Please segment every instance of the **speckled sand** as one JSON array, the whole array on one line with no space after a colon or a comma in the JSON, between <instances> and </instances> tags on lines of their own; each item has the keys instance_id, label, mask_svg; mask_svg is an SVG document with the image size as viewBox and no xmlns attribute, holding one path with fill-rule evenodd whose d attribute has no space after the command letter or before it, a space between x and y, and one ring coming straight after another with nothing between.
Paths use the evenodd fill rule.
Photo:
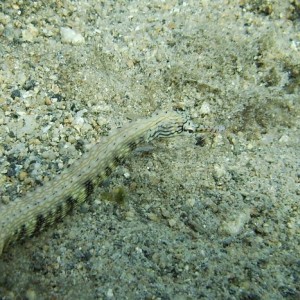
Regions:
<instances>
[{"instance_id":1,"label":"speckled sand","mask_svg":"<svg viewBox=\"0 0 300 300\"><path fill-rule=\"evenodd\" d=\"M300 133L299 85L300 81L300 0L172 1L69 1L51 0L47 1L7 0L0 3L0 208L51 178L76 160L104 135L132 119L141 118L161 109L178 109L186 111L196 123L209 127L226 126L223 134L205 134L205 141L198 135L187 133L171 139L156 141L133 153L96 192L92 203L84 205L61 223L23 244L16 244L0 257L0 299L234 299L300 299ZM114 199L119 190L124 192L123 204Z\"/></svg>"}]
</instances>

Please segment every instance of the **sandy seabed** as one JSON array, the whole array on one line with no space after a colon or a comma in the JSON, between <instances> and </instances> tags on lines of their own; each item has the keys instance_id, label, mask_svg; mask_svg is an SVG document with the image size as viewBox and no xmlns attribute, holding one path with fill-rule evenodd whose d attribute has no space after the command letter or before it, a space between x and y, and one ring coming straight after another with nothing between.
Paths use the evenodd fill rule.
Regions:
<instances>
[{"instance_id":1,"label":"sandy seabed","mask_svg":"<svg viewBox=\"0 0 300 300\"><path fill-rule=\"evenodd\" d=\"M300 72L300 1L296 0L160 1L25 1L9 0L0 2L0 209L5 209L5 205L47 181L77 160L93 144L113 129L132 120L148 116L158 110L182 110L196 123L211 128L226 127L224 133L187 133L168 139L157 140L132 154L95 192L91 203L85 204L62 222L36 237L12 246L0 258L0 299L252 299L300 299L300 141L299 94Z\"/></svg>"}]
</instances>

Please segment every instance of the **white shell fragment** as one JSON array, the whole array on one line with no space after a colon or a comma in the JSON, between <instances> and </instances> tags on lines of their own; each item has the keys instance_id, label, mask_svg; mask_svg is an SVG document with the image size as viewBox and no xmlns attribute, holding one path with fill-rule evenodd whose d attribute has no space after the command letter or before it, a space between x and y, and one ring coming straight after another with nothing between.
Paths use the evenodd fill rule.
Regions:
<instances>
[{"instance_id":1,"label":"white shell fragment","mask_svg":"<svg viewBox=\"0 0 300 300\"><path fill-rule=\"evenodd\" d=\"M61 39L63 43L67 43L76 45L85 43L84 42L84 37L79 33L72 29L68 27L61 27L60 29Z\"/></svg>"}]
</instances>

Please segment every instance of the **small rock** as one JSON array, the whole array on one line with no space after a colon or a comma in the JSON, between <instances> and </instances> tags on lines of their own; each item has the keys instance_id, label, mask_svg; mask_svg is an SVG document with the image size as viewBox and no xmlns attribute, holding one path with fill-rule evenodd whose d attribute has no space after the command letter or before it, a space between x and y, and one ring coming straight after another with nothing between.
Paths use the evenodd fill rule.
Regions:
<instances>
[{"instance_id":1,"label":"small rock","mask_svg":"<svg viewBox=\"0 0 300 300\"><path fill-rule=\"evenodd\" d=\"M30 300L34 300L38 298L37 297L36 292L32 289L28 289L26 292L26 299Z\"/></svg>"},{"instance_id":2,"label":"small rock","mask_svg":"<svg viewBox=\"0 0 300 300\"><path fill-rule=\"evenodd\" d=\"M20 181L24 181L27 177L28 176L27 172L23 171L22 170L19 174L19 177Z\"/></svg>"},{"instance_id":3,"label":"small rock","mask_svg":"<svg viewBox=\"0 0 300 300\"><path fill-rule=\"evenodd\" d=\"M106 296L109 298L113 298L114 296L113 291L111 288L107 290Z\"/></svg>"},{"instance_id":4,"label":"small rock","mask_svg":"<svg viewBox=\"0 0 300 300\"><path fill-rule=\"evenodd\" d=\"M84 43L84 38L81 34L70 28L66 27L61 27L60 31L61 35L61 39L63 43L67 43L75 45L82 44Z\"/></svg>"},{"instance_id":5,"label":"small rock","mask_svg":"<svg viewBox=\"0 0 300 300\"><path fill-rule=\"evenodd\" d=\"M37 37L39 32L38 33L38 29L31 24L29 24L28 28L23 30L22 31L22 37L23 41L28 42L33 42L36 37Z\"/></svg>"},{"instance_id":6,"label":"small rock","mask_svg":"<svg viewBox=\"0 0 300 300\"><path fill-rule=\"evenodd\" d=\"M205 102L203 102L200 109L200 114L202 115L206 115L210 114L211 111L209 103Z\"/></svg>"},{"instance_id":7,"label":"small rock","mask_svg":"<svg viewBox=\"0 0 300 300\"><path fill-rule=\"evenodd\" d=\"M172 218L173 219L169 219L168 222L170 227L174 227L176 225L177 221L176 220Z\"/></svg>"},{"instance_id":8,"label":"small rock","mask_svg":"<svg viewBox=\"0 0 300 300\"><path fill-rule=\"evenodd\" d=\"M279 143L286 144L288 143L290 138L288 137L290 136L284 135L283 134L279 140Z\"/></svg>"},{"instance_id":9,"label":"small rock","mask_svg":"<svg viewBox=\"0 0 300 300\"><path fill-rule=\"evenodd\" d=\"M190 198L187 200L187 204L191 207L193 207L195 204L195 198Z\"/></svg>"},{"instance_id":10,"label":"small rock","mask_svg":"<svg viewBox=\"0 0 300 300\"><path fill-rule=\"evenodd\" d=\"M11 97L12 99L19 98L21 97L21 93L20 90L16 89L17 90L13 90L11 93Z\"/></svg>"}]
</instances>

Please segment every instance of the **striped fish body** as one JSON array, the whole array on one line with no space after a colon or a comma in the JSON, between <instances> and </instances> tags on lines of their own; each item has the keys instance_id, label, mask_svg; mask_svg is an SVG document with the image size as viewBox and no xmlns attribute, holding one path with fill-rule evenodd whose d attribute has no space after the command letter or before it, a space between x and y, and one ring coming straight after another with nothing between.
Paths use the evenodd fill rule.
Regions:
<instances>
[{"instance_id":1,"label":"striped fish body","mask_svg":"<svg viewBox=\"0 0 300 300\"><path fill-rule=\"evenodd\" d=\"M114 131L91 148L91 150L83 155L75 164L58 175L51 181L46 183L32 192L28 193L25 197L18 199L3 207L0 212L0 255L8 245L17 240L22 240L28 237L38 234L39 232L62 219L67 213L88 199L93 192L95 187L108 177L118 164L119 164L130 154L135 147L141 143L147 143L155 138L164 137L168 137L181 132L184 130L184 126L188 121L184 115L174 112L163 112L155 114L150 118L130 123L120 129Z\"/></svg>"}]
</instances>

